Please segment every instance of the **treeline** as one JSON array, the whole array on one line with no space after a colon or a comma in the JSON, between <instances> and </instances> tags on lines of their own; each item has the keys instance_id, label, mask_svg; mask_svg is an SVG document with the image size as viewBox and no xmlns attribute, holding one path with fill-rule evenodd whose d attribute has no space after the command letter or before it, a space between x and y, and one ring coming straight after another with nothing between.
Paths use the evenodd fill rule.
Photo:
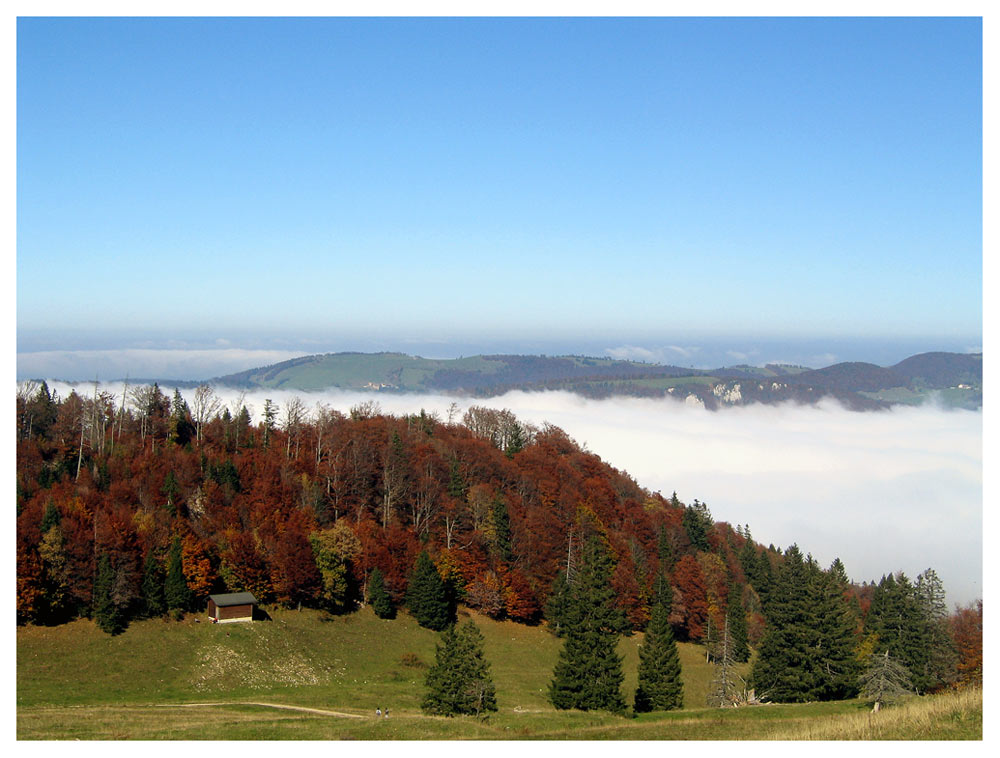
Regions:
<instances>
[{"instance_id":1,"label":"treeline","mask_svg":"<svg viewBox=\"0 0 1000 758\"><path fill-rule=\"evenodd\" d=\"M452 610L459 602L495 618L541 623L563 636L573 627L589 546L596 539L606 554L606 591L615 635L644 630L659 619L659 635L707 644L714 651L721 640L742 661L754 647L759 652L752 679L759 693L775 700L823 699L857 692L857 672L874 656L888 651L906 665L919 692L981 677L981 605L978 648L974 608L949 616L943 605L943 589L931 570L912 582L899 574L863 586L850 583L838 561L825 570L793 546L784 552L757 544L746 527L714 522L707 504L650 493L549 424L535 429L506 412L472 406L460 417L454 407L446 420L427 413L391 417L370 400L343 413L322 404L309 408L297 397L280 407L267 400L256 424L242 396L226 406L209 386L167 396L156 385L131 387L119 396L101 390L59 398L45 385L21 384L17 396L17 622L55 624L90 616L111 634L123 631L131 619L204 610L209 593L250 591L260 602L349 613L366 601L390 615L403 605L420 619L419 598L436 597ZM803 672L790 679L785 672L801 664Z\"/></svg>"}]
</instances>

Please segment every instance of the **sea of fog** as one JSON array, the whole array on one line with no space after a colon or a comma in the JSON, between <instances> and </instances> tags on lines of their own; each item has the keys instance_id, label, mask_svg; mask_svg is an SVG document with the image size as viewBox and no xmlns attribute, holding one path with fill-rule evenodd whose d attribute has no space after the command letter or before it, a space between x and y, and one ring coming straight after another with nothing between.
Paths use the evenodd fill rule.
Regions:
<instances>
[{"instance_id":1,"label":"sea of fog","mask_svg":"<svg viewBox=\"0 0 1000 758\"><path fill-rule=\"evenodd\" d=\"M983 561L982 456L983 415L980 411L949 410L929 405L863 413L848 411L832 401L813 406L790 405L734 407L712 412L671 399L614 398L594 401L566 392L513 392L487 400L436 395L378 394L341 391L310 393L273 390L247 393L246 404L257 417L267 397L280 405L296 395L312 408L320 402L345 413L358 403L376 399L385 413L400 415L425 410L445 418L452 402L463 412L472 404L512 410L523 422L554 424L610 464L631 474L641 486L668 496L675 491L685 503L696 498L708 504L715 519L749 526L756 541L784 548L794 542L825 566L839 556L854 581L877 581L883 574L902 570L911 577L932 566L944 582L951 603L964 604L982 596ZM236 400L237 390L218 390L227 404ZM53 381L50 386L64 396L72 387ZM105 384L101 389L121 393L121 384Z\"/></svg>"}]
</instances>

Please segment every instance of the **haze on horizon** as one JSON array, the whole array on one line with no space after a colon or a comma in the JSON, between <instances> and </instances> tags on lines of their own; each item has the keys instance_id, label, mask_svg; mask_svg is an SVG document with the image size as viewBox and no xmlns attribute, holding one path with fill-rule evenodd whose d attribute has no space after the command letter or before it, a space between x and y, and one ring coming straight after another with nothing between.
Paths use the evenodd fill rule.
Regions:
<instances>
[{"instance_id":1,"label":"haze on horizon","mask_svg":"<svg viewBox=\"0 0 1000 758\"><path fill-rule=\"evenodd\" d=\"M757 341L918 341L921 350L974 348L982 342L982 25L976 18L673 18L620 19L20 18L17 24L17 352L224 347L310 352L391 349L443 358L450 351L565 352L578 345L663 353L736 337L720 351L748 352ZM820 345L811 354L865 359Z\"/></svg>"}]
</instances>

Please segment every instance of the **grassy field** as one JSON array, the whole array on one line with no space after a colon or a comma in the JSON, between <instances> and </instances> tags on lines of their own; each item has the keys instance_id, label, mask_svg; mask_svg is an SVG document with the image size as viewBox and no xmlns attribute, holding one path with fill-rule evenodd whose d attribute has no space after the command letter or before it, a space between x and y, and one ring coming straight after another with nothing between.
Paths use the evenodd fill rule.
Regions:
<instances>
[{"instance_id":1,"label":"grassy field","mask_svg":"<svg viewBox=\"0 0 1000 758\"><path fill-rule=\"evenodd\" d=\"M180 622L158 620L135 623L122 635L110 638L86 620L54 628L24 627L17 630L17 734L19 739L382 739L873 739L981 739L981 702L931 697L871 716L860 701L723 710L704 708L711 672L700 646L680 645L685 684L685 710L627 718L601 713L557 712L547 703L546 690L561 642L540 627L530 627L474 616L485 637L486 654L492 665L500 711L488 719L427 717L419 711L426 668L433 660L437 634L420 628L404 613L396 621L381 621L367 609L335 619L313 611L273 611L273 621L213 626L190 617ZM627 701L636 686L638 636L621 640ZM389 708L389 719L375 719L375 707ZM925 713L927 706L941 704L937 712Z\"/></svg>"}]
</instances>

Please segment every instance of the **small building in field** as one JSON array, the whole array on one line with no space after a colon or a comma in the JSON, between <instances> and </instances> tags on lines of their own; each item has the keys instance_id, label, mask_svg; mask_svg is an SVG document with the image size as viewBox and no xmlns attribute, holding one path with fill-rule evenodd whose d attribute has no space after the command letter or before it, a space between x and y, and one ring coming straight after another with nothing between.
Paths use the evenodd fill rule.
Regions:
<instances>
[{"instance_id":1,"label":"small building in field","mask_svg":"<svg viewBox=\"0 0 1000 758\"><path fill-rule=\"evenodd\" d=\"M213 622L221 623L253 620L253 610L257 603L255 598L249 591L239 593L233 593L210 595L208 602L208 614Z\"/></svg>"}]
</instances>

